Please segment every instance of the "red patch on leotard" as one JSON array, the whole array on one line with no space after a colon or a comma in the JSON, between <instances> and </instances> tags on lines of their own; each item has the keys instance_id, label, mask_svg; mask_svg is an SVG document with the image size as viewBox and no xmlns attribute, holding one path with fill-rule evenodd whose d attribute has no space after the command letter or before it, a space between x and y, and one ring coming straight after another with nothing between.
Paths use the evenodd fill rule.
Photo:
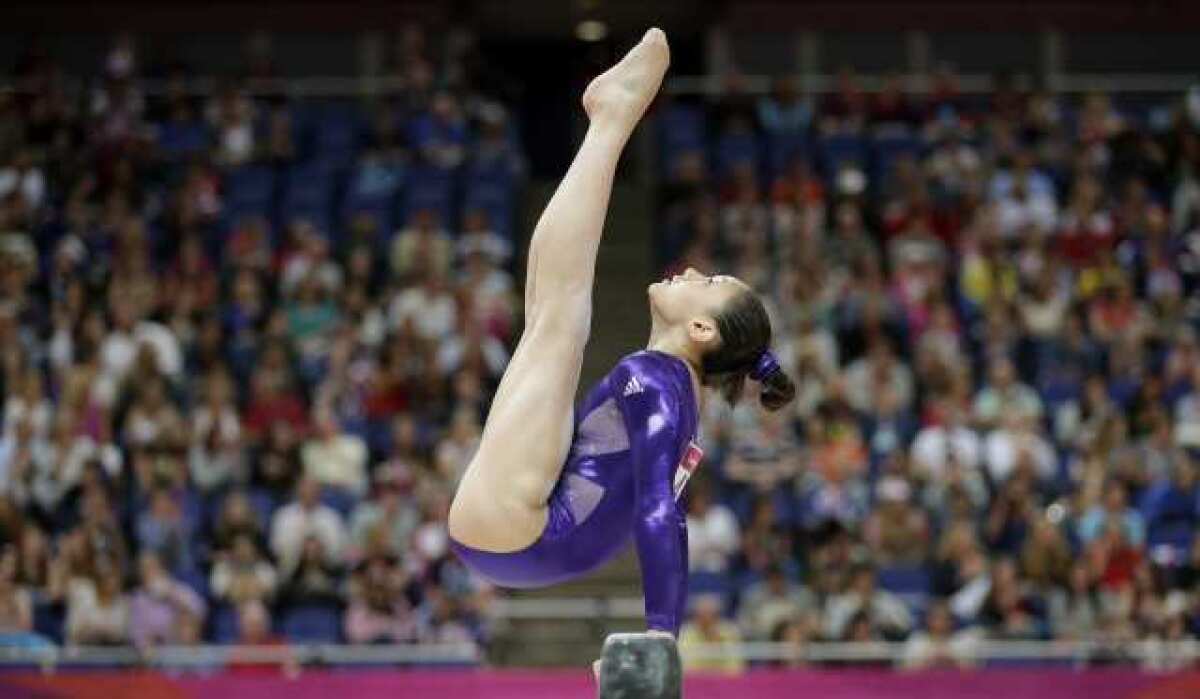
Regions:
<instances>
[{"instance_id":1,"label":"red patch on leotard","mask_svg":"<svg viewBox=\"0 0 1200 699\"><path fill-rule=\"evenodd\" d=\"M689 441L675 473L674 482L674 494L677 500L680 496L688 481L699 467L704 453L702 449L693 441Z\"/></svg>"}]
</instances>

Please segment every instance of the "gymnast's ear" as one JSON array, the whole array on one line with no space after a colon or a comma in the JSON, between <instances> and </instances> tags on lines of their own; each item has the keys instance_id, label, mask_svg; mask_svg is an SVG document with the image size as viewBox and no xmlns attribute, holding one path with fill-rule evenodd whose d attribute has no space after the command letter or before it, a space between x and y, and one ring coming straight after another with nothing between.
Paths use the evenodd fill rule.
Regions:
<instances>
[{"instance_id":1,"label":"gymnast's ear","mask_svg":"<svg viewBox=\"0 0 1200 699\"><path fill-rule=\"evenodd\" d=\"M689 338L692 342L704 348L713 347L719 340L719 333L716 321L712 317L706 316L695 316L688 321L687 326L687 330Z\"/></svg>"}]
</instances>

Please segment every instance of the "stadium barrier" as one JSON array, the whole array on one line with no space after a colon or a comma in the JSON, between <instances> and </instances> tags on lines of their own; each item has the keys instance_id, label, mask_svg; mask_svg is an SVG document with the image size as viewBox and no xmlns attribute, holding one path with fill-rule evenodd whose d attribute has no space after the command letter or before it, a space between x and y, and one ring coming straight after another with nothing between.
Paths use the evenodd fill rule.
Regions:
<instances>
[{"instance_id":1,"label":"stadium barrier","mask_svg":"<svg viewBox=\"0 0 1200 699\"><path fill-rule=\"evenodd\" d=\"M409 87L402 76L380 75L376 76L320 76L247 79L242 87L246 93L256 96L288 96L294 98L374 97L401 93ZM1199 82L1194 75L1169 73L1065 73L1056 78L1056 93L1080 94L1096 91L1115 93L1146 94L1181 93ZM157 97L181 93L193 96L214 95L226 81L210 76L197 76L180 84L161 79L146 78L138 81L139 90L147 96ZM669 77L664 88L667 92L678 95L718 95L724 93L725 85L721 76L703 75ZM983 73L964 73L955 76L959 87L965 94L987 94L997 88L995 75ZM837 75L820 73L805 76L805 91L815 94L833 93L838 87ZM742 89L750 95L764 95L770 92L775 75L742 75ZM927 94L934 88L925 74L901 74L906 91L913 94ZM888 79L886 75L863 73L857 76L862 88L868 92L878 91ZM29 89L13 76L0 76L0 90L22 95ZM64 90L69 94L81 94L90 86L86 81L69 77L64 79ZM1031 75L1017 76L1031 82Z\"/></svg>"},{"instance_id":2,"label":"stadium barrier","mask_svg":"<svg viewBox=\"0 0 1200 699\"><path fill-rule=\"evenodd\" d=\"M182 671L244 666L319 667L481 666L487 664L478 647L472 644L318 645L290 645L250 646L228 645L166 646L143 650L128 647L0 647L0 667L38 668L43 672L94 667L117 668L152 668ZM1166 658L1172 667L1191 667L1200 662L1200 644L1193 641L1145 641L1121 642L1087 639L1068 641L1022 641L980 640L958 655L973 664L1039 664L1078 667L1094 665L1140 664L1153 666ZM688 645L682 650L686 664L735 659L754 665L894 665L905 655L905 642L815 642L803 645L748 642L742 643Z\"/></svg>"}]
</instances>

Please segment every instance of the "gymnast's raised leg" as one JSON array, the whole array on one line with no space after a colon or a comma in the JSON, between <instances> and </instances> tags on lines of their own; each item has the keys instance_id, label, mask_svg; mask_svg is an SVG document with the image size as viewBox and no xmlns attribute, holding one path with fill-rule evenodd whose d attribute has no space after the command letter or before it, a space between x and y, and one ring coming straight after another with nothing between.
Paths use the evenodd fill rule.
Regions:
<instances>
[{"instance_id":1,"label":"gymnast's raised leg","mask_svg":"<svg viewBox=\"0 0 1200 699\"><path fill-rule=\"evenodd\" d=\"M547 501L564 465L572 439L574 402L585 346L589 335L595 263L618 161L626 142L657 92L670 60L665 34L653 28L618 64L592 81L582 97L590 126L572 163L535 227L528 255L525 294L525 329L493 399L480 445L459 486L449 514L449 533L460 543L479 550L502 553L520 550L536 541L547 524Z\"/></svg>"}]
</instances>

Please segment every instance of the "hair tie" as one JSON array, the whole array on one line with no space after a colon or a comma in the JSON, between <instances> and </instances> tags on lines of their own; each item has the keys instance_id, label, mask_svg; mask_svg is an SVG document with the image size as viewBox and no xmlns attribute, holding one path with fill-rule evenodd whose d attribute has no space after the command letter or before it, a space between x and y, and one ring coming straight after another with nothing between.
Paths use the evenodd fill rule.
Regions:
<instances>
[{"instance_id":1,"label":"hair tie","mask_svg":"<svg viewBox=\"0 0 1200 699\"><path fill-rule=\"evenodd\" d=\"M754 380L761 383L767 378L781 369L777 359L769 348L762 351L749 375Z\"/></svg>"}]
</instances>

